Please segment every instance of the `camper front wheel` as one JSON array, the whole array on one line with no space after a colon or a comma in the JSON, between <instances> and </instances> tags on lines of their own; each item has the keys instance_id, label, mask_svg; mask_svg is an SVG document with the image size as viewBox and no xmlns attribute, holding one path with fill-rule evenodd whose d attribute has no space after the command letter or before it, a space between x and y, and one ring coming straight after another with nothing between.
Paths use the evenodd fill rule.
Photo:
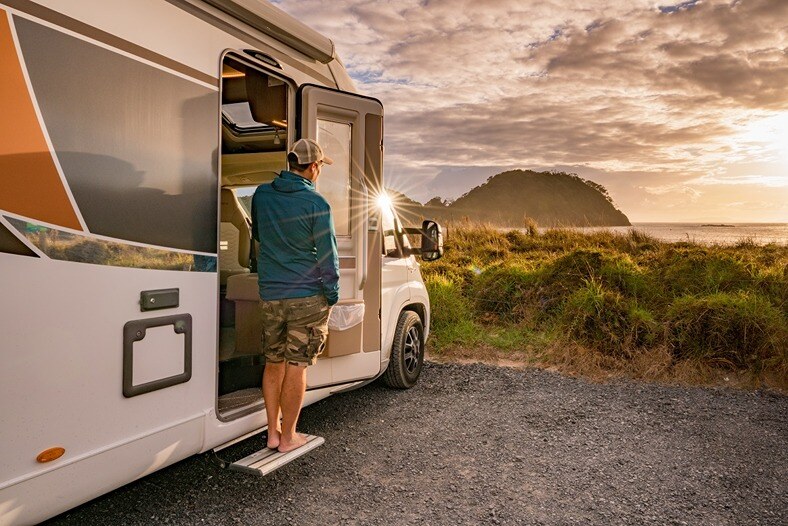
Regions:
<instances>
[{"instance_id":1,"label":"camper front wheel","mask_svg":"<svg viewBox=\"0 0 788 526\"><path fill-rule=\"evenodd\" d=\"M418 314L412 311L403 311L399 317L393 342L389 364L383 376L384 383L393 388L406 389L415 385L421 372L424 356L424 331L422 322Z\"/></svg>"}]
</instances>

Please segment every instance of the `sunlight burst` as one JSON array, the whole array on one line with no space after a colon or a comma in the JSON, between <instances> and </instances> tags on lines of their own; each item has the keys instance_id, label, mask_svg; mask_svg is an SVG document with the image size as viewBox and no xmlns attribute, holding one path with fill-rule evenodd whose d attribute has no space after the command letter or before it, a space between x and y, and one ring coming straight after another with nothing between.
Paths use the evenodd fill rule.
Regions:
<instances>
[{"instance_id":1,"label":"sunlight burst","mask_svg":"<svg viewBox=\"0 0 788 526\"><path fill-rule=\"evenodd\" d=\"M393 203L391 197L383 190L378 196L376 200L377 205L380 209L385 210L390 209Z\"/></svg>"}]
</instances>

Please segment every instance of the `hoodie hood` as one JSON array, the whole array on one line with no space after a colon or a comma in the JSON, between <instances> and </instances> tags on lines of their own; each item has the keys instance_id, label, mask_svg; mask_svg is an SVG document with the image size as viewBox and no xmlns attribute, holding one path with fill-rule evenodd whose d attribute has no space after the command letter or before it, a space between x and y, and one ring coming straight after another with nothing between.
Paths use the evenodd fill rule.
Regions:
<instances>
[{"instance_id":1,"label":"hoodie hood","mask_svg":"<svg viewBox=\"0 0 788 526\"><path fill-rule=\"evenodd\" d=\"M272 181L271 186L277 191L286 193L290 193L305 190L314 190L314 184L307 179L289 171L282 171L279 176Z\"/></svg>"}]
</instances>

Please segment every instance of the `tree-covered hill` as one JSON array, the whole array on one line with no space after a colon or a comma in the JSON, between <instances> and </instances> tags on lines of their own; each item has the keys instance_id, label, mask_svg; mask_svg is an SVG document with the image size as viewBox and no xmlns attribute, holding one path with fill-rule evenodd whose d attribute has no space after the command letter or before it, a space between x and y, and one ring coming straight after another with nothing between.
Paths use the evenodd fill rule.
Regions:
<instances>
[{"instance_id":1,"label":"tree-covered hill","mask_svg":"<svg viewBox=\"0 0 788 526\"><path fill-rule=\"evenodd\" d=\"M538 172L522 170L514 170L501 173L491 177L483 184L474 188L453 202L447 203L437 197L432 199L422 208L421 215L441 220L461 220L467 218L473 221L490 223L502 226L522 227L526 217L535 220L539 226L630 226L629 221L625 214L616 208L604 187L594 182L585 180L575 175L558 172ZM406 209L409 213L413 207L409 204Z\"/></svg>"}]
</instances>

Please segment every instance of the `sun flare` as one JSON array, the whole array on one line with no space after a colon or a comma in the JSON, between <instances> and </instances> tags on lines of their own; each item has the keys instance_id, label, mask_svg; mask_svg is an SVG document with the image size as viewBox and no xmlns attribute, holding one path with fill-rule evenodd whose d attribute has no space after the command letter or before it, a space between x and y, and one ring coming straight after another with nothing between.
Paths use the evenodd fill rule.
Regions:
<instances>
[{"instance_id":1,"label":"sun flare","mask_svg":"<svg viewBox=\"0 0 788 526\"><path fill-rule=\"evenodd\" d=\"M380 209L385 210L390 210L393 203L391 197L384 191L378 195L376 201L377 205Z\"/></svg>"}]
</instances>

